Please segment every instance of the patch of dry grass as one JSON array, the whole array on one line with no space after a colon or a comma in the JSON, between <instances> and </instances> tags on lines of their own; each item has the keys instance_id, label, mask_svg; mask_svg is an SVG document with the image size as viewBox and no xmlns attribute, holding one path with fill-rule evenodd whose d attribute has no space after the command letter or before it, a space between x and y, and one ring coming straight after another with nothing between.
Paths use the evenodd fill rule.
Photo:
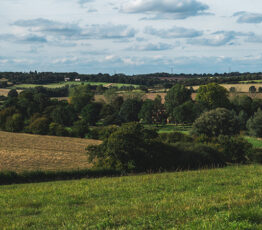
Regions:
<instances>
[{"instance_id":1,"label":"patch of dry grass","mask_svg":"<svg viewBox=\"0 0 262 230\"><path fill-rule=\"evenodd\" d=\"M51 171L62 170L85 169L90 167L85 149L88 145L101 143L100 141L85 139L64 137L46 136L17 133L0 132L0 171L17 171L15 172L40 170Z\"/></svg>"}]
</instances>

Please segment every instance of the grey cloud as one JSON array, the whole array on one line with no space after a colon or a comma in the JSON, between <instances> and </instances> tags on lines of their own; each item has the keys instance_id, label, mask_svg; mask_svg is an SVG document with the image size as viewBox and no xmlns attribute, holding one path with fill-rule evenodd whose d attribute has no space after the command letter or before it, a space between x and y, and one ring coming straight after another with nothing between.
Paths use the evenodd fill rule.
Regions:
<instances>
[{"instance_id":1,"label":"grey cloud","mask_svg":"<svg viewBox=\"0 0 262 230\"><path fill-rule=\"evenodd\" d=\"M203 33L202 31L198 31L193 29L189 29L181 27L177 27L175 26L169 29L156 29L150 26L148 27L146 27L144 31L147 35L148 34L160 37L161 38L189 38L198 37L203 35Z\"/></svg>"},{"instance_id":2,"label":"grey cloud","mask_svg":"<svg viewBox=\"0 0 262 230\"><path fill-rule=\"evenodd\" d=\"M94 39L117 39L130 38L135 36L136 30L126 25L103 24L99 24L87 25L85 27L81 27L77 24L69 23L64 23L50 20L46 19L38 18L39 19L27 20L21 20L17 21L12 25L28 28L32 32L39 32L45 34L46 36L50 36L59 37L65 39L75 40Z\"/></svg>"},{"instance_id":3,"label":"grey cloud","mask_svg":"<svg viewBox=\"0 0 262 230\"><path fill-rule=\"evenodd\" d=\"M133 50L137 51L135 50L142 51L160 51L169 50L173 48L173 46L169 44L165 43L161 43L162 42L158 43L150 43L143 45L139 45L133 46L128 48L128 50Z\"/></svg>"},{"instance_id":4,"label":"grey cloud","mask_svg":"<svg viewBox=\"0 0 262 230\"><path fill-rule=\"evenodd\" d=\"M131 38L135 36L136 32L136 30L126 25L120 25L108 24L100 25L96 24L98 25L87 25L83 32L83 36L92 38L105 39L116 39Z\"/></svg>"},{"instance_id":5,"label":"grey cloud","mask_svg":"<svg viewBox=\"0 0 262 230\"><path fill-rule=\"evenodd\" d=\"M257 13L253 13L242 11L240 12L238 12L233 15L233 16L238 17L237 22L240 23L250 23L257 24L262 22L262 14Z\"/></svg>"},{"instance_id":6,"label":"grey cloud","mask_svg":"<svg viewBox=\"0 0 262 230\"><path fill-rule=\"evenodd\" d=\"M50 34L67 37L79 37L81 34L82 30L77 24L63 23L46 19L40 18L36 19L26 20L19 20L13 23L13 25L21 27L25 27L30 29L30 31L35 32L41 32L50 35Z\"/></svg>"},{"instance_id":7,"label":"grey cloud","mask_svg":"<svg viewBox=\"0 0 262 230\"><path fill-rule=\"evenodd\" d=\"M121 11L125 13L140 13L153 14L153 16L148 18L142 18L145 19L183 19L194 16L206 14L206 10L208 10L209 6L200 2L196 0L167 0L163 1L159 0L134 0L127 4L121 7Z\"/></svg>"},{"instance_id":8,"label":"grey cloud","mask_svg":"<svg viewBox=\"0 0 262 230\"><path fill-rule=\"evenodd\" d=\"M29 34L25 36L20 36L12 34L1 34L0 36L0 40L12 42L23 43L33 44L36 43L46 43L48 42L46 38L43 36L38 36L33 34Z\"/></svg>"},{"instance_id":9,"label":"grey cloud","mask_svg":"<svg viewBox=\"0 0 262 230\"><path fill-rule=\"evenodd\" d=\"M232 31L218 31L214 33L213 33L206 38L190 39L186 42L189 44L193 45L212 46L216 47L217 46L232 45L234 44L234 40L238 37L244 36L248 36L251 34L247 33L244 33Z\"/></svg>"}]
</instances>

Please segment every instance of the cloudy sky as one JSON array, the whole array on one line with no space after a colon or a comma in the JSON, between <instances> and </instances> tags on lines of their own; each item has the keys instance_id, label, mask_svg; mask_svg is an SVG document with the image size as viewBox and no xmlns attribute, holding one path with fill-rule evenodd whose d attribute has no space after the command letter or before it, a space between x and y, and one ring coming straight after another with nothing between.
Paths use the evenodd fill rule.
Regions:
<instances>
[{"instance_id":1,"label":"cloudy sky","mask_svg":"<svg viewBox=\"0 0 262 230\"><path fill-rule=\"evenodd\" d=\"M0 71L31 71L29 70L62 72L75 71L81 73L123 73L132 74L157 72L192 73L208 73L233 71L248 72L262 72L262 0L230 0L226 1L214 0L73 0L0 0Z\"/></svg>"}]
</instances>

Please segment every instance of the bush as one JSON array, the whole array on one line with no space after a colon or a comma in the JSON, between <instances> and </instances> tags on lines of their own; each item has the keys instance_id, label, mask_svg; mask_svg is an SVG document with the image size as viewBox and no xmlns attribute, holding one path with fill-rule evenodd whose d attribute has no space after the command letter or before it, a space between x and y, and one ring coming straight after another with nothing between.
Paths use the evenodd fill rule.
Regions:
<instances>
[{"instance_id":1,"label":"bush","mask_svg":"<svg viewBox=\"0 0 262 230\"><path fill-rule=\"evenodd\" d=\"M217 137L220 135L235 135L240 133L239 127L238 120L234 114L230 111L224 108L218 108L204 113L193 123L192 132L193 134L198 135L204 134L210 137Z\"/></svg>"},{"instance_id":2,"label":"bush","mask_svg":"<svg viewBox=\"0 0 262 230\"><path fill-rule=\"evenodd\" d=\"M57 123L51 123L49 126L49 133L50 135L61 136L69 136L69 134L67 130L66 131L65 127Z\"/></svg>"},{"instance_id":3,"label":"bush","mask_svg":"<svg viewBox=\"0 0 262 230\"><path fill-rule=\"evenodd\" d=\"M105 140L114 132L119 128L115 125L110 125L112 126L100 127L95 127L88 133L87 137L92 139L101 140Z\"/></svg>"},{"instance_id":4,"label":"bush","mask_svg":"<svg viewBox=\"0 0 262 230\"><path fill-rule=\"evenodd\" d=\"M249 119L247 123L247 127L248 131L251 136L262 137L262 113L261 109L258 109L257 111L252 118Z\"/></svg>"},{"instance_id":5,"label":"bush","mask_svg":"<svg viewBox=\"0 0 262 230\"><path fill-rule=\"evenodd\" d=\"M163 133L159 134L159 138L161 142L171 144L171 143L182 142L187 142L194 141L192 140L194 139L189 136L179 132L173 132L169 133Z\"/></svg>"},{"instance_id":6,"label":"bush","mask_svg":"<svg viewBox=\"0 0 262 230\"><path fill-rule=\"evenodd\" d=\"M179 154L176 155L176 162L174 162L177 167L177 168L184 169L195 169L203 167L223 166L225 163L223 159L223 155L215 148L211 146L203 144L189 142L185 143L183 142L179 142L173 145L173 146Z\"/></svg>"},{"instance_id":7,"label":"bush","mask_svg":"<svg viewBox=\"0 0 262 230\"><path fill-rule=\"evenodd\" d=\"M75 137L79 137L84 138L86 134L90 133L89 132L89 127L85 121L84 120L81 120L74 122L74 124L72 128L72 135Z\"/></svg>"},{"instance_id":8,"label":"bush","mask_svg":"<svg viewBox=\"0 0 262 230\"><path fill-rule=\"evenodd\" d=\"M41 117L36 119L31 123L30 122L29 129L33 134L42 134L40 135L48 134L49 130L49 120L45 117Z\"/></svg>"},{"instance_id":9,"label":"bush","mask_svg":"<svg viewBox=\"0 0 262 230\"><path fill-rule=\"evenodd\" d=\"M145 171L151 169L151 159L153 159L153 155L152 146L154 143L153 139L157 138L157 132L150 130L146 130L141 124L137 123L128 123L123 125L110 135L107 140L105 140L103 144L99 146L91 146L87 148L89 156L90 161L96 165L99 166L126 171Z\"/></svg>"},{"instance_id":10,"label":"bush","mask_svg":"<svg viewBox=\"0 0 262 230\"><path fill-rule=\"evenodd\" d=\"M246 140L241 137L235 136L224 136L222 135L218 137L217 142L219 145L224 155L224 159L226 162L235 163L246 163L249 159L249 157L252 152L252 145L246 141Z\"/></svg>"}]
</instances>

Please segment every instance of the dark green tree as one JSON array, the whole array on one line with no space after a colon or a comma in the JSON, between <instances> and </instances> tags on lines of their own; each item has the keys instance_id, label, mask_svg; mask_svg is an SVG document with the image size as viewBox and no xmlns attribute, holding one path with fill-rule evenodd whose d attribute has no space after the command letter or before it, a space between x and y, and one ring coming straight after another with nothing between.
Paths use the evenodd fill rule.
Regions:
<instances>
[{"instance_id":1,"label":"dark green tree","mask_svg":"<svg viewBox=\"0 0 262 230\"><path fill-rule=\"evenodd\" d=\"M240 131L237 117L231 111L224 108L218 108L204 113L193 123L192 132L193 134L200 135L204 134L205 135L209 137L217 137L220 135L234 135L239 134Z\"/></svg>"},{"instance_id":2,"label":"dark green tree","mask_svg":"<svg viewBox=\"0 0 262 230\"><path fill-rule=\"evenodd\" d=\"M94 93L93 93L88 85L79 85L81 86L74 87L70 89L70 101L71 103L74 107L77 112L79 112L87 105L91 102L93 101L94 97Z\"/></svg>"},{"instance_id":3,"label":"dark green tree","mask_svg":"<svg viewBox=\"0 0 262 230\"><path fill-rule=\"evenodd\" d=\"M168 91L166 96L165 99L165 106L167 110L168 114L171 114L176 106L178 106L186 102L187 101L191 100L191 91L185 87L186 86L180 84L176 84Z\"/></svg>"},{"instance_id":4,"label":"dark green tree","mask_svg":"<svg viewBox=\"0 0 262 230\"><path fill-rule=\"evenodd\" d=\"M99 115L102 107L102 104L100 103L91 103L87 105L82 109L81 114L82 119L89 125L95 125L98 120L100 119Z\"/></svg>"},{"instance_id":5,"label":"dark green tree","mask_svg":"<svg viewBox=\"0 0 262 230\"><path fill-rule=\"evenodd\" d=\"M262 137L262 111L261 109L257 109L259 110L254 114L254 116L249 119L247 123L247 128L249 132L249 133L251 136Z\"/></svg>"},{"instance_id":6,"label":"dark green tree","mask_svg":"<svg viewBox=\"0 0 262 230\"><path fill-rule=\"evenodd\" d=\"M209 84L201 86L200 87L198 90L197 96L196 97L196 101L201 103L205 105L206 107L210 109L214 109L219 107L223 107L225 108L229 107L229 98L228 100L229 93L225 88L216 83L209 83Z\"/></svg>"},{"instance_id":7,"label":"dark green tree","mask_svg":"<svg viewBox=\"0 0 262 230\"><path fill-rule=\"evenodd\" d=\"M129 99L125 100L121 107L120 111L119 112L119 116L122 122L125 122L138 121L138 115L142 105L142 101L141 100L133 99Z\"/></svg>"}]
</instances>

